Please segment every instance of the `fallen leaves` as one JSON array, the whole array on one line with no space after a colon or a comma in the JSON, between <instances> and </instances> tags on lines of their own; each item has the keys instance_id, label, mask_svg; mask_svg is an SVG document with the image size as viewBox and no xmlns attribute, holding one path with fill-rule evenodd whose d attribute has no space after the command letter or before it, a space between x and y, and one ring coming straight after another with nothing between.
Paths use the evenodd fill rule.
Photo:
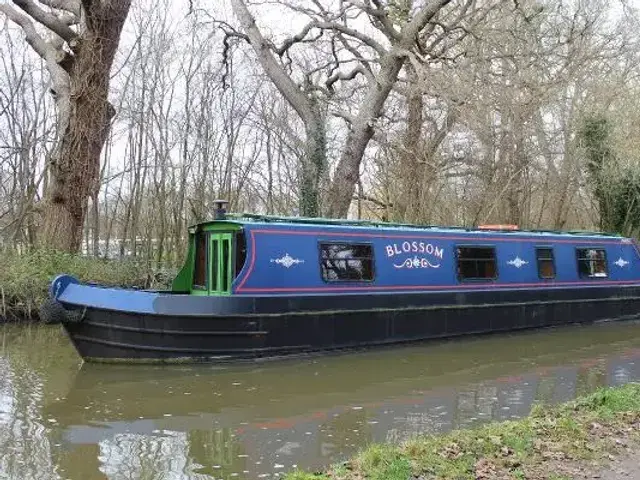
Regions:
<instances>
[{"instance_id":1,"label":"fallen leaves","mask_svg":"<svg viewBox=\"0 0 640 480\"><path fill-rule=\"evenodd\" d=\"M439 454L441 457L451 459L456 459L460 457L463 453L460 445L455 442L453 442L446 446Z\"/></svg>"},{"instance_id":2,"label":"fallen leaves","mask_svg":"<svg viewBox=\"0 0 640 480\"><path fill-rule=\"evenodd\" d=\"M482 458L476 462L474 469L475 476L476 480L492 479L495 478L496 471L496 467L494 463L484 458Z\"/></svg>"}]
</instances>

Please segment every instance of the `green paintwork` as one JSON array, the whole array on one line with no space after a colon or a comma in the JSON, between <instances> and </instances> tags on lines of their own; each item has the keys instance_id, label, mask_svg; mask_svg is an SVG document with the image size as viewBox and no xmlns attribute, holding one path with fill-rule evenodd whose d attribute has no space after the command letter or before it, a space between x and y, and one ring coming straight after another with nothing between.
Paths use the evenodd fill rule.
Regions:
<instances>
[{"instance_id":1,"label":"green paintwork","mask_svg":"<svg viewBox=\"0 0 640 480\"><path fill-rule=\"evenodd\" d=\"M190 233L188 245L189 245L188 252L183 266L174 279L172 283L172 292L177 293L187 293L191 291L191 287L194 257L195 245L195 235Z\"/></svg>"},{"instance_id":2,"label":"green paintwork","mask_svg":"<svg viewBox=\"0 0 640 480\"><path fill-rule=\"evenodd\" d=\"M192 288L192 284L195 260L195 246L196 234L200 232L210 232L217 235L216 232L225 233L232 241L234 233L242 229L242 224L236 221L228 221L220 220L218 221L208 222L195 225L189 228L188 252L183 266L172 283L172 292L177 293L190 293L193 295L228 295L230 292L230 288L232 277L228 280L229 289L225 292L217 291L211 291ZM229 275L233 276L232 263L233 255L230 248L229 263ZM209 265L209 275L211 274ZM233 243L231 240L231 247Z\"/></svg>"},{"instance_id":3,"label":"green paintwork","mask_svg":"<svg viewBox=\"0 0 640 480\"><path fill-rule=\"evenodd\" d=\"M209 296L209 292L208 290L198 289L192 289L190 293L195 296Z\"/></svg>"},{"instance_id":4,"label":"green paintwork","mask_svg":"<svg viewBox=\"0 0 640 480\"><path fill-rule=\"evenodd\" d=\"M191 228L199 231L203 231L207 232L218 231L232 232L236 231L241 230L242 224L247 222L221 220L213 220L215 221L204 222L197 225Z\"/></svg>"},{"instance_id":5,"label":"green paintwork","mask_svg":"<svg viewBox=\"0 0 640 480\"><path fill-rule=\"evenodd\" d=\"M231 283L233 279L232 258L233 237L232 233L221 233L211 232L209 238L209 261L208 267L209 283L209 295L230 295ZM216 263L211 260L216 258ZM226 255L224 255L225 249L226 245Z\"/></svg>"}]
</instances>

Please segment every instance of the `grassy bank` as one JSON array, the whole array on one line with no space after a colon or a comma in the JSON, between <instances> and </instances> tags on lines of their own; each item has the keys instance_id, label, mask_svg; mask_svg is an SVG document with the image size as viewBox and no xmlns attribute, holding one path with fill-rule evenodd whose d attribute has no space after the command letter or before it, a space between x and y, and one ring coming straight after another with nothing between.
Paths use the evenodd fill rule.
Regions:
<instances>
[{"instance_id":1,"label":"grassy bank","mask_svg":"<svg viewBox=\"0 0 640 480\"><path fill-rule=\"evenodd\" d=\"M389 480L432 479L567 479L597 468L597 464L611 460L617 455L629 452L640 437L640 384L630 384L622 387L603 389L589 396L564 405L553 407L535 407L530 416L521 420L489 424L476 429L456 431L445 435L424 437L398 445L372 445L348 462L334 466L322 473L291 472L286 480L356 479Z\"/></svg>"},{"instance_id":2,"label":"grassy bank","mask_svg":"<svg viewBox=\"0 0 640 480\"><path fill-rule=\"evenodd\" d=\"M50 281L59 273L68 273L82 281L93 282L114 286L121 286L143 288L165 288L171 280L165 276L160 278L143 263L130 260L107 260L55 252L36 251L24 254L5 252L0 256L0 320L37 320L38 308L46 298Z\"/></svg>"}]
</instances>

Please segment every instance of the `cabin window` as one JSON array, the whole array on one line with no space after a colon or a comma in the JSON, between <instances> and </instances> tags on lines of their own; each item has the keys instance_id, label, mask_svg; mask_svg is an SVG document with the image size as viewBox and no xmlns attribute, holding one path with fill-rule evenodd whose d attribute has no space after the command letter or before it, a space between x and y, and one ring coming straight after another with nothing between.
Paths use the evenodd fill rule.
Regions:
<instances>
[{"instance_id":1,"label":"cabin window","mask_svg":"<svg viewBox=\"0 0 640 480\"><path fill-rule=\"evenodd\" d=\"M236 254L235 269L235 277L239 274L245 264L247 251L246 248L246 241L245 236L243 232L239 232L236 236L236 241L235 250Z\"/></svg>"},{"instance_id":2,"label":"cabin window","mask_svg":"<svg viewBox=\"0 0 640 480\"><path fill-rule=\"evenodd\" d=\"M459 246L457 249L457 258L458 278L461 280L480 280L493 279L497 278L497 272L495 248L491 247Z\"/></svg>"},{"instance_id":3,"label":"cabin window","mask_svg":"<svg viewBox=\"0 0 640 480\"><path fill-rule=\"evenodd\" d=\"M556 275L553 249L548 247L537 247L536 250L536 255L539 278L543 279L554 279Z\"/></svg>"},{"instance_id":4,"label":"cabin window","mask_svg":"<svg viewBox=\"0 0 640 480\"><path fill-rule=\"evenodd\" d=\"M371 281L374 279L373 256L373 249L371 245L367 244L335 243L320 243L321 257L321 271L323 280L327 282L344 281Z\"/></svg>"},{"instance_id":5,"label":"cabin window","mask_svg":"<svg viewBox=\"0 0 640 480\"><path fill-rule=\"evenodd\" d=\"M206 288L207 245L205 233L197 233L195 239L195 255L193 279L193 288Z\"/></svg>"},{"instance_id":6,"label":"cabin window","mask_svg":"<svg viewBox=\"0 0 640 480\"><path fill-rule=\"evenodd\" d=\"M581 278L605 278L608 276L606 259L606 254L604 249L590 248L581 248L577 250L578 271Z\"/></svg>"}]
</instances>

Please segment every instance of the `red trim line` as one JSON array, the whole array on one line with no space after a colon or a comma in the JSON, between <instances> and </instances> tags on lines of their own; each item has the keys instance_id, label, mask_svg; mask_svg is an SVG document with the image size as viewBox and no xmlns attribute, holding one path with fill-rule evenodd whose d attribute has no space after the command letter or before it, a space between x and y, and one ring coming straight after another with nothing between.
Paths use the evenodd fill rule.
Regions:
<instances>
[{"instance_id":1,"label":"red trim line","mask_svg":"<svg viewBox=\"0 0 640 480\"><path fill-rule=\"evenodd\" d=\"M238 288L238 292L262 293L277 292L321 292L360 291L370 291L374 290L379 291L386 290L390 291L407 290L466 290L470 289L485 290L490 290L494 288L519 288L536 286L543 289L567 285L579 286L596 285L600 286L607 285L617 285L636 284L640 285L640 280L633 280L605 281L572 281L541 283L492 283L483 288L478 288L478 284L448 285L410 285L372 286L312 287L299 287L267 288L258 287Z\"/></svg>"},{"instance_id":2,"label":"red trim line","mask_svg":"<svg viewBox=\"0 0 640 480\"><path fill-rule=\"evenodd\" d=\"M255 234L259 233L272 234L284 234L310 236L316 236L321 235L341 237L390 238L434 240L475 240L505 242L539 241L538 237L509 238L489 237L455 236L402 235L396 234L387 235L383 234L334 232L321 230L307 231L263 229L254 230L250 230L251 238L251 258L249 267L237 286L234 293L249 292L313 292L334 291L397 290L425 290L464 289L475 288L476 285L405 286L362 286L281 288L243 287L254 270L256 250ZM599 240L587 239L583 242L577 242L573 239L554 239L554 243L563 243L578 244L582 243L594 245L603 244L616 244L625 245L624 239L610 240ZM526 284L492 284L492 287L499 286L513 287L540 286L540 283L528 283ZM590 285L596 282L554 282L547 285L577 284ZM597 283L600 284L620 284L637 282L637 280L616 282L612 281ZM639 254L637 247L632 243Z\"/></svg>"},{"instance_id":3,"label":"red trim line","mask_svg":"<svg viewBox=\"0 0 640 480\"><path fill-rule=\"evenodd\" d=\"M341 237L389 238L416 239L433 240L431 239L444 240L464 240L468 241L472 240L506 242L520 242L524 241L539 242L544 242L544 237L538 237L534 236L528 237L522 237L506 238L494 237L453 236L413 235L385 234L361 233L352 233L325 231L319 230L313 231L280 230L266 229L259 230L251 230L251 233L282 234L293 235L315 236L322 235ZM588 237L581 241L580 237L568 239L552 239L556 243L587 244L623 244L622 237L615 240L601 240Z\"/></svg>"}]
</instances>

